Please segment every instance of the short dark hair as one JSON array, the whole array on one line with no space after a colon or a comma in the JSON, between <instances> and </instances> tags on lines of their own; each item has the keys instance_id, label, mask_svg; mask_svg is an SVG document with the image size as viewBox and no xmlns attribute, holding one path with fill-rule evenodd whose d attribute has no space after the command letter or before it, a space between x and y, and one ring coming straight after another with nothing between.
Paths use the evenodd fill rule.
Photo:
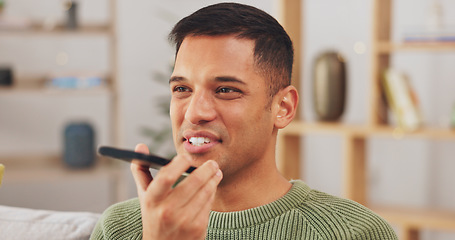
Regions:
<instances>
[{"instance_id":1,"label":"short dark hair","mask_svg":"<svg viewBox=\"0 0 455 240\"><path fill-rule=\"evenodd\" d=\"M255 65L267 80L269 78L269 93L272 97L280 90L291 84L291 78L294 52L291 39L278 21L267 13L257 8L243 4L233 3L220 3L205 7L182 19L176 24L169 35L169 40L176 45L176 56L185 37L190 36L218 36L235 34L239 38L245 38L255 41L254 55Z\"/></svg>"}]
</instances>

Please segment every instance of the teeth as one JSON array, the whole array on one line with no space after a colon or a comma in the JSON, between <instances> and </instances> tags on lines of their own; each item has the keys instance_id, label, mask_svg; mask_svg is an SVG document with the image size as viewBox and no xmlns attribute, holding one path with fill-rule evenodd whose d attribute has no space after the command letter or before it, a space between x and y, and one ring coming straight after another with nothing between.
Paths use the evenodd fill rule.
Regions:
<instances>
[{"instance_id":1,"label":"teeth","mask_svg":"<svg viewBox=\"0 0 455 240\"><path fill-rule=\"evenodd\" d=\"M190 143L195 146L201 146L205 144L210 143L210 139L209 138L201 137L191 137L189 140Z\"/></svg>"}]
</instances>

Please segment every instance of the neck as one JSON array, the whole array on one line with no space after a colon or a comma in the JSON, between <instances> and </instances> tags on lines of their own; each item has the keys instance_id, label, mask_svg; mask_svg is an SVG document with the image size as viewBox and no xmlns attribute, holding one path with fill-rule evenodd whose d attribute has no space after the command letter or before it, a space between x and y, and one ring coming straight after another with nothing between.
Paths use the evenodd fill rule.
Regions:
<instances>
[{"instance_id":1,"label":"neck","mask_svg":"<svg viewBox=\"0 0 455 240\"><path fill-rule=\"evenodd\" d=\"M276 167L274 159L267 163L259 162L250 168L240 176L226 176L222 181L218 187L212 210L220 212L225 212L240 211L264 205L273 202L286 194L290 189L292 184L279 173Z\"/></svg>"}]
</instances>

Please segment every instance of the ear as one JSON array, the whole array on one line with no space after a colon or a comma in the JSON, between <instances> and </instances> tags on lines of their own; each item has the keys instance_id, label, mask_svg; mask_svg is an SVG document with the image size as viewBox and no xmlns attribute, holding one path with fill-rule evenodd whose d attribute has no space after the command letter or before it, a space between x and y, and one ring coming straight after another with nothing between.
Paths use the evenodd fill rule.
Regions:
<instances>
[{"instance_id":1,"label":"ear","mask_svg":"<svg viewBox=\"0 0 455 240\"><path fill-rule=\"evenodd\" d=\"M275 122L274 124L276 128L281 129L287 126L293 119L295 115L297 110L298 102L299 98L297 90L294 86L288 86L278 92L275 96L276 97L274 106L276 107L275 116Z\"/></svg>"}]
</instances>

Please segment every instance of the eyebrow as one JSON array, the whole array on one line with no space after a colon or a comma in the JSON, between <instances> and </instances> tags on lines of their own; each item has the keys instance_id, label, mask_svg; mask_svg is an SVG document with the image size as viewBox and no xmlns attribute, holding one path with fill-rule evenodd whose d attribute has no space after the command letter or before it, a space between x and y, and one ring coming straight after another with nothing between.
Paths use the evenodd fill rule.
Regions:
<instances>
[{"instance_id":1,"label":"eyebrow","mask_svg":"<svg viewBox=\"0 0 455 240\"><path fill-rule=\"evenodd\" d=\"M243 81L235 77L229 76L219 76L221 77L217 77L216 76L215 81L220 82L224 82L239 83L243 85L245 85L247 84Z\"/></svg>"},{"instance_id":2,"label":"eyebrow","mask_svg":"<svg viewBox=\"0 0 455 240\"><path fill-rule=\"evenodd\" d=\"M169 80L169 84L171 84L173 82L180 82L185 80L185 78L183 77L175 76L171 76L171 78Z\"/></svg>"},{"instance_id":3,"label":"eyebrow","mask_svg":"<svg viewBox=\"0 0 455 240\"><path fill-rule=\"evenodd\" d=\"M235 77L229 76L218 76L220 77L216 77L213 79L217 82L229 83L238 83L244 85L246 85L247 84L243 81ZM172 76L169 80L169 84L173 82L178 82L187 81L187 79L183 77L177 76Z\"/></svg>"}]
</instances>

